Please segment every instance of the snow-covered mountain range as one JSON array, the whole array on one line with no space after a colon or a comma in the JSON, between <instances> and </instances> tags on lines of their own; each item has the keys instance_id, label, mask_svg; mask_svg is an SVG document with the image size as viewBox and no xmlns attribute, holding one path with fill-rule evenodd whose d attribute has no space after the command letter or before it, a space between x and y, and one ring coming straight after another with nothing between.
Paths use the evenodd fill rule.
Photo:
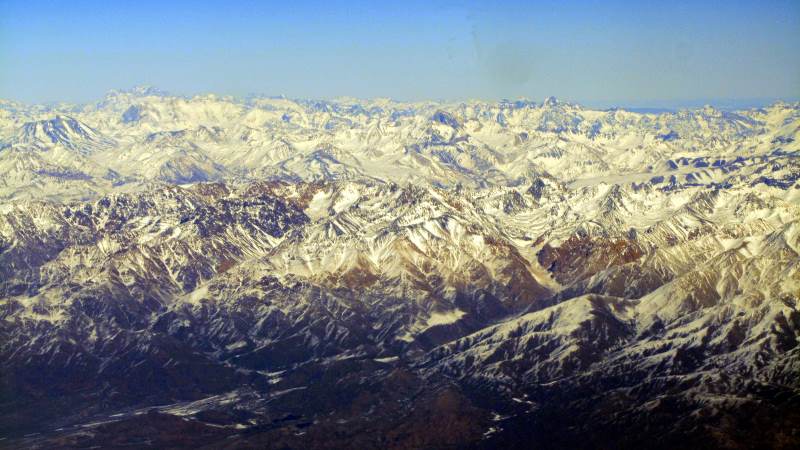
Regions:
<instances>
[{"instance_id":1,"label":"snow-covered mountain range","mask_svg":"<svg viewBox=\"0 0 800 450\"><path fill-rule=\"evenodd\" d=\"M543 102L402 103L386 100L309 101L280 98L179 97L139 87L87 105L34 106L0 101L0 433L12 447L119 446L269 448L675 448L791 448L800 442L800 176L800 104L779 103L763 109L722 111L712 108L657 114L587 109L548 98Z\"/></svg>"}]
</instances>

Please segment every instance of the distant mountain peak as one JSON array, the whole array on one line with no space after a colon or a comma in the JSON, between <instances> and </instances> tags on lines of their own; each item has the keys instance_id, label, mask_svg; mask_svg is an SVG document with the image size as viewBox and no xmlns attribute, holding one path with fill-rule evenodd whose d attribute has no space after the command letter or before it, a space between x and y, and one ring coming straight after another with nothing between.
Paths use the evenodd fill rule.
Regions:
<instances>
[{"instance_id":1,"label":"distant mountain peak","mask_svg":"<svg viewBox=\"0 0 800 450\"><path fill-rule=\"evenodd\" d=\"M139 85L129 89L113 90L109 92L108 96L114 96L122 94L126 95L130 95L136 97L148 97L152 96L159 97L166 97L170 95L169 93L158 88L150 85Z\"/></svg>"},{"instance_id":2,"label":"distant mountain peak","mask_svg":"<svg viewBox=\"0 0 800 450\"><path fill-rule=\"evenodd\" d=\"M558 99L554 96L550 96L544 99L542 106L549 107L557 106L559 103Z\"/></svg>"},{"instance_id":3,"label":"distant mountain peak","mask_svg":"<svg viewBox=\"0 0 800 450\"><path fill-rule=\"evenodd\" d=\"M62 114L56 114L52 118L28 122L23 124L19 133L14 140L16 144L32 144L38 146L60 145L83 154L87 154L98 148L113 145L113 140L104 137L95 129L73 117Z\"/></svg>"}]
</instances>

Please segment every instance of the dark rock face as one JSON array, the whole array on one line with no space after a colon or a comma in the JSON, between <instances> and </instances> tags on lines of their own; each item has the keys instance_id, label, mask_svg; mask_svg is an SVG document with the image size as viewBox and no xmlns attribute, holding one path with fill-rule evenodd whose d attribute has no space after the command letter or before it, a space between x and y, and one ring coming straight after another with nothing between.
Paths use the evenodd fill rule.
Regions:
<instances>
[{"instance_id":1,"label":"dark rock face","mask_svg":"<svg viewBox=\"0 0 800 450\"><path fill-rule=\"evenodd\" d=\"M596 238L574 235L556 249L547 244L538 252L538 262L549 271L560 282L565 283L581 280L610 267L625 264L636 260L644 254L635 242L625 239L616 239Z\"/></svg>"},{"instance_id":2,"label":"dark rock face","mask_svg":"<svg viewBox=\"0 0 800 450\"><path fill-rule=\"evenodd\" d=\"M135 105L131 105L122 115L122 121L125 123L129 123L136 122L141 119L142 113L141 108Z\"/></svg>"}]
</instances>

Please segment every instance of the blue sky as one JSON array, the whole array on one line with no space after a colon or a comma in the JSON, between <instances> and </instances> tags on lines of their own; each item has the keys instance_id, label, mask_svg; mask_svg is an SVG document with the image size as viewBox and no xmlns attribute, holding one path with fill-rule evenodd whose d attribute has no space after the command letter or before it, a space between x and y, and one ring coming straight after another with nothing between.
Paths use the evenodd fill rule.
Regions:
<instances>
[{"instance_id":1,"label":"blue sky","mask_svg":"<svg viewBox=\"0 0 800 450\"><path fill-rule=\"evenodd\" d=\"M614 1L506 2L491 6L486 2L417 1L394 2L275 2L35 1L0 0L0 97L28 102L64 101L79 102L100 99L108 90L146 84L179 94L210 92L233 95L260 94L315 98L354 97L391 97L399 100L541 98L551 95L590 105L663 106L752 103L780 98L792 100L800 98L800 1L756 1L682 2Z\"/></svg>"}]
</instances>

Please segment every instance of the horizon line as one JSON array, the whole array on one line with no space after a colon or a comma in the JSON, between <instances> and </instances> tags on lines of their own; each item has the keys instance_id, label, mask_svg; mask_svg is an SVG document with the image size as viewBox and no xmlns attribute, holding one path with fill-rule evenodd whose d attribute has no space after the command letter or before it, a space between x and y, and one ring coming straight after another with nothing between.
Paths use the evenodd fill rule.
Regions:
<instances>
[{"instance_id":1,"label":"horizon line","mask_svg":"<svg viewBox=\"0 0 800 450\"><path fill-rule=\"evenodd\" d=\"M0 101L20 104L33 107L38 106L50 107L67 106L87 106L101 101L105 98L116 93L189 99L211 96L238 101L246 101L252 99L282 99L294 101L315 101L342 102L347 100L372 102L384 100L399 104L408 103L440 103L438 104L480 102L487 103L530 102L540 104L554 98L559 103L568 104L598 110L609 110L622 109L634 112L660 112L701 109L707 106L722 110L733 110L756 109L773 106L782 103L792 104L800 102L800 97L750 97L674 99L608 100L575 100L551 95L539 100L523 96L512 98L482 98L478 97L456 98L423 98L410 100L384 96L361 97L350 95L340 95L325 97L309 97L262 93L231 94L222 92L202 91L191 93L178 93L161 89L152 85L137 85L131 88L111 89L92 100L80 101L54 100L29 102L0 96Z\"/></svg>"}]
</instances>

